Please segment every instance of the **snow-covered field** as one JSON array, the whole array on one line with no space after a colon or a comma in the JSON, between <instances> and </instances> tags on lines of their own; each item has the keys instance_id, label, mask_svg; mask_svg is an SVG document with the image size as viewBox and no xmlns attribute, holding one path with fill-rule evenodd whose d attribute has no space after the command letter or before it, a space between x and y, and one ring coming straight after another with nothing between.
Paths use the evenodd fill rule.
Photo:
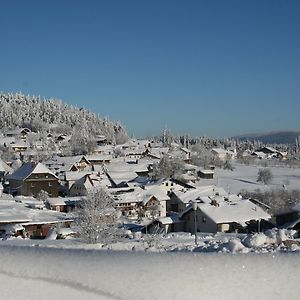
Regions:
<instances>
[{"instance_id":1,"label":"snow-covered field","mask_svg":"<svg viewBox=\"0 0 300 300\"><path fill-rule=\"evenodd\" d=\"M95 250L63 249L25 246L21 247L1 245L0 250L0 277L1 299L74 299L131 299L135 300L150 299L281 299L298 299L298 279L300 274L299 253L281 254L255 254L251 255L233 254L167 253L162 254L135 252L99 251Z\"/></svg>"},{"instance_id":2,"label":"snow-covered field","mask_svg":"<svg viewBox=\"0 0 300 300\"><path fill-rule=\"evenodd\" d=\"M269 167L273 175L273 180L269 185L265 185L257 182L258 171L263 167L249 164L249 166L236 163L232 165L236 168L233 171L216 168L215 173L215 178L211 180L205 179L200 180L199 184L202 185L216 184L216 185L224 188L228 192L235 193L239 193L243 189L250 191L254 191L255 189L259 189L264 190L272 188L282 188L283 184L285 185L285 188L291 190L296 189L300 189L300 168L278 167Z\"/></svg>"}]
</instances>

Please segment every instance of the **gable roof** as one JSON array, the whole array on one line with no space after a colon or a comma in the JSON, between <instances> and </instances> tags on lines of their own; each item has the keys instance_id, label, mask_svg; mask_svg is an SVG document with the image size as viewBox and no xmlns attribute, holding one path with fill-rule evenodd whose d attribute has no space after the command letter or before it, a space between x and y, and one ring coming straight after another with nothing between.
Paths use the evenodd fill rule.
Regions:
<instances>
[{"instance_id":1,"label":"gable roof","mask_svg":"<svg viewBox=\"0 0 300 300\"><path fill-rule=\"evenodd\" d=\"M200 204L202 212L204 213L211 219L216 223L225 223L236 222L243 225L248 221L253 220L266 219L270 219L271 216L253 203L248 200L241 200L238 202L228 203L226 202L220 203L220 206L215 206L208 204L203 206Z\"/></svg>"},{"instance_id":2,"label":"gable roof","mask_svg":"<svg viewBox=\"0 0 300 300\"><path fill-rule=\"evenodd\" d=\"M237 200L235 201L226 201L218 202L218 205L216 206L209 203L198 203L197 206L202 212L204 214L214 222L217 224L226 223L230 223L235 222L245 226L247 221L264 219L267 220L272 217L266 212L258 206L248 200ZM192 204L184 211L180 214L180 218L192 209Z\"/></svg>"},{"instance_id":3,"label":"gable roof","mask_svg":"<svg viewBox=\"0 0 300 300\"><path fill-rule=\"evenodd\" d=\"M20 180L24 180L28 178L31 174L50 174L56 178L58 177L52 172L43 164L41 163L29 162L24 164L12 174L9 178L9 179Z\"/></svg>"},{"instance_id":4,"label":"gable roof","mask_svg":"<svg viewBox=\"0 0 300 300\"><path fill-rule=\"evenodd\" d=\"M203 197L212 196L216 197L214 196L220 195L218 196L223 196L227 195L227 194L223 188L214 186L215 185L211 185L207 186L200 186L195 189L184 191L173 191L173 194L183 203L189 203L190 201L194 201Z\"/></svg>"}]
</instances>

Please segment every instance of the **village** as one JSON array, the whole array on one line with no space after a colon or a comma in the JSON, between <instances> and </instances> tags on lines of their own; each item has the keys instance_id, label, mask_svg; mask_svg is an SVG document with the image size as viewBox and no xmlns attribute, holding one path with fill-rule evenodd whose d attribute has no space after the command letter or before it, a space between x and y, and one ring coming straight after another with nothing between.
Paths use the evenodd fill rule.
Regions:
<instances>
[{"instance_id":1,"label":"village","mask_svg":"<svg viewBox=\"0 0 300 300\"><path fill-rule=\"evenodd\" d=\"M69 145L71 136L48 134L45 140L32 142L32 132L27 127L1 132L0 145L15 159L11 161L1 160L1 203L0 228L1 236L4 240L16 237L23 239L47 239L50 235L56 239L77 238L76 223L77 214L90 193L98 189L105 189L113 200L113 207L117 211L119 223L131 237L141 238L141 236L176 233L189 233L197 239L201 234L251 234L277 228L293 230L293 238L297 238L300 226L299 204L275 215L267 204L254 198L245 198L237 191L242 187L257 185L256 178L252 178L252 182L240 179L239 183L245 184L235 189L232 182L222 180L222 174L233 174L233 168L221 168L211 164L204 168L191 164L192 151L183 145L173 142L167 147L162 141L154 141L143 139L129 139L126 143L115 145L107 141L106 137L102 135L97 136L97 144L92 153L84 155L62 156L62 150ZM265 146L254 151L245 151L245 155L253 160L257 159L282 161L286 159L287 153ZM211 155L224 165L234 166L238 169L236 149L211 148ZM52 145L52 154L50 159L41 159L40 150L46 148L45 141ZM280 188L287 188L281 181L278 182ZM263 189L268 186L260 184ZM178 171L172 172L172 168ZM170 161L174 164L169 166Z\"/></svg>"}]
</instances>

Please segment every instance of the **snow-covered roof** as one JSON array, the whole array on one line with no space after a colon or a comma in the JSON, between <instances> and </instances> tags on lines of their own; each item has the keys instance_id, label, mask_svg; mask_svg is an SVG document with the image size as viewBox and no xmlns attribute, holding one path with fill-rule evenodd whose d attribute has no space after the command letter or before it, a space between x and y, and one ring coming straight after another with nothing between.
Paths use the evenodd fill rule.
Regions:
<instances>
[{"instance_id":1,"label":"snow-covered roof","mask_svg":"<svg viewBox=\"0 0 300 300\"><path fill-rule=\"evenodd\" d=\"M229 203L226 202L220 203L220 206L204 205L201 209L206 215L216 223L223 223L236 222L242 225L246 222L252 220L266 219L270 219L272 217L259 207L254 204L248 200L240 200L239 202Z\"/></svg>"},{"instance_id":2,"label":"snow-covered roof","mask_svg":"<svg viewBox=\"0 0 300 300\"><path fill-rule=\"evenodd\" d=\"M65 180L68 181L74 181L78 180L83 177L89 174L92 174L92 171L77 171L71 172L73 171L67 171L69 172L65 172Z\"/></svg>"},{"instance_id":3,"label":"snow-covered roof","mask_svg":"<svg viewBox=\"0 0 300 300\"><path fill-rule=\"evenodd\" d=\"M112 161L107 168L109 174L112 172L146 172L150 171L148 169L149 164L145 162L139 163L127 163L123 161Z\"/></svg>"},{"instance_id":4,"label":"snow-covered roof","mask_svg":"<svg viewBox=\"0 0 300 300\"><path fill-rule=\"evenodd\" d=\"M6 201L4 202L0 202L0 223L24 223L28 224L32 223L37 224L57 222L64 221L70 221L65 215L65 214L54 211L47 210L31 209L27 207L25 203L18 203L14 201Z\"/></svg>"},{"instance_id":5,"label":"snow-covered roof","mask_svg":"<svg viewBox=\"0 0 300 300\"><path fill-rule=\"evenodd\" d=\"M47 168L44 164L40 163L29 162L24 164L11 175L10 175L9 179L20 180L24 180L30 176L32 174L49 174L57 178L57 176Z\"/></svg>"},{"instance_id":6,"label":"snow-covered roof","mask_svg":"<svg viewBox=\"0 0 300 300\"><path fill-rule=\"evenodd\" d=\"M5 143L6 146L8 146L12 143L15 143L15 137L0 137L0 144L2 147Z\"/></svg>"},{"instance_id":7,"label":"snow-covered roof","mask_svg":"<svg viewBox=\"0 0 300 300\"><path fill-rule=\"evenodd\" d=\"M164 192L162 191L160 187L151 187L153 188L145 189L137 188L132 192L119 195L115 197L116 201L116 203L137 203L142 202L145 206L148 202L152 197L154 197L159 201L165 201L170 199L168 195Z\"/></svg>"},{"instance_id":8,"label":"snow-covered roof","mask_svg":"<svg viewBox=\"0 0 300 300\"><path fill-rule=\"evenodd\" d=\"M91 175L93 174L88 174L86 175L74 182L70 189L70 190L74 188L76 186L84 186L84 188L88 191L92 190L93 189L98 186L100 186L101 179L99 176Z\"/></svg>"},{"instance_id":9,"label":"snow-covered roof","mask_svg":"<svg viewBox=\"0 0 300 300\"><path fill-rule=\"evenodd\" d=\"M203 197L208 196L217 196L215 195L223 196L227 195L227 194L223 188L214 186L215 185L208 185L210 186L205 186L197 187L196 189L192 189L187 191L175 191L173 192L179 200L183 202L184 203L189 203L190 201L194 201Z\"/></svg>"},{"instance_id":10,"label":"snow-covered roof","mask_svg":"<svg viewBox=\"0 0 300 300\"><path fill-rule=\"evenodd\" d=\"M89 155L85 156L86 158L89 162L98 161L103 161L112 160L112 155L106 154L100 155L102 154L92 154L94 155Z\"/></svg>"},{"instance_id":11,"label":"snow-covered roof","mask_svg":"<svg viewBox=\"0 0 300 300\"><path fill-rule=\"evenodd\" d=\"M73 204L73 205L77 203L81 203L86 197L54 197L52 198L48 198L47 201L48 202L50 206L64 205Z\"/></svg>"},{"instance_id":12,"label":"snow-covered roof","mask_svg":"<svg viewBox=\"0 0 300 300\"><path fill-rule=\"evenodd\" d=\"M61 157L59 156L55 159L53 160L57 162L55 163L67 165L72 165L79 162L84 159L86 159L87 160L85 156L83 155L78 155L76 156L65 156Z\"/></svg>"},{"instance_id":13,"label":"snow-covered roof","mask_svg":"<svg viewBox=\"0 0 300 300\"><path fill-rule=\"evenodd\" d=\"M114 183L114 184L118 185L124 182L126 182L126 183L133 180L139 176L135 173L137 172L107 172L108 176Z\"/></svg>"},{"instance_id":14,"label":"snow-covered roof","mask_svg":"<svg viewBox=\"0 0 300 300\"><path fill-rule=\"evenodd\" d=\"M226 201L221 202L217 201L218 205L213 205L209 203L198 203L198 208L208 217L213 221L218 224L225 223L230 223L235 222L245 226L247 221L254 220L266 219L267 220L271 218L271 216L258 206L248 200L239 200L235 202ZM183 216L187 212L192 209L190 205L184 212L182 212L180 216Z\"/></svg>"},{"instance_id":15,"label":"snow-covered roof","mask_svg":"<svg viewBox=\"0 0 300 300\"><path fill-rule=\"evenodd\" d=\"M154 196L158 201L165 201L170 200L170 197L162 190L160 186L152 186L154 187L145 186L145 189L143 193L145 198Z\"/></svg>"},{"instance_id":16,"label":"snow-covered roof","mask_svg":"<svg viewBox=\"0 0 300 300\"><path fill-rule=\"evenodd\" d=\"M201 172L203 174L209 175L210 174L214 174L214 170L206 169L200 169L199 172Z\"/></svg>"},{"instance_id":17,"label":"snow-covered roof","mask_svg":"<svg viewBox=\"0 0 300 300\"><path fill-rule=\"evenodd\" d=\"M0 161L0 172L9 173L12 171L12 168L7 165L1 158Z\"/></svg>"},{"instance_id":18,"label":"snow-covered roof","mask_svg":"<svg viewBox=\"0 0 300 300\"><path fill-rule=\"evenodd\" d=\"M183 222L178 218L178 215L170 215L172 216L164 217L160 217L155 220L159 221L162 225L167 225L172 224L179 223Z\"/></svg>"},{"instance_id":19,"label":"snow-covered roof","mask_svg":"<svg viewBox=\"0 0 300 300\"><path fill-rule=\"evenodd\" d=\"M229 151L222 148L213 148L212 151L220 155L225 155L233 152L231 151Z\"/></svg>"}]
</instances>

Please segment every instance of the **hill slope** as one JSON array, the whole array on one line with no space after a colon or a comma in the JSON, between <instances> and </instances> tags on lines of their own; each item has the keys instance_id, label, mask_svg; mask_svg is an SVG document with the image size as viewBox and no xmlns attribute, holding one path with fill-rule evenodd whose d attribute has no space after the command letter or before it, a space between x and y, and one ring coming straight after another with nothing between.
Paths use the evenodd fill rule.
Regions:
<instances>
[{"instance_id":1,"label":"hill slope","mask_svg":"<svg viewBox=\"0 0 300 300\"><path fill-rule=\"evenodd\" d=\"M79 130L87 133L90 135L97 135L102 134L112 141L118 136L127 136L125 129L119 122L112 122L106 119L102 119L96 114L85 109L70 105L70 106L63 102L63 101L52 98L48 99L35 96L26 95L19 93L13 94L9 93L9 94L0 93L0 129L5 129L9 128L22 127L26 126L36 131L46 131L55 125L55 127L66 130L70 133L75 130Z\"/></svg>"},{"instance_id":2,"label":"hill slope","mask_svg":"<svg viewBox=\"0 0 300 300\"><path fill-rule=\"evenodd\" d=\"M300 134L300 131L280 131L278 132L262 133L241 135L233 138L236 139L243 140L256 141L260 141L265 144L294 144L296 139Z\"/></svg>"}]
</instances>

